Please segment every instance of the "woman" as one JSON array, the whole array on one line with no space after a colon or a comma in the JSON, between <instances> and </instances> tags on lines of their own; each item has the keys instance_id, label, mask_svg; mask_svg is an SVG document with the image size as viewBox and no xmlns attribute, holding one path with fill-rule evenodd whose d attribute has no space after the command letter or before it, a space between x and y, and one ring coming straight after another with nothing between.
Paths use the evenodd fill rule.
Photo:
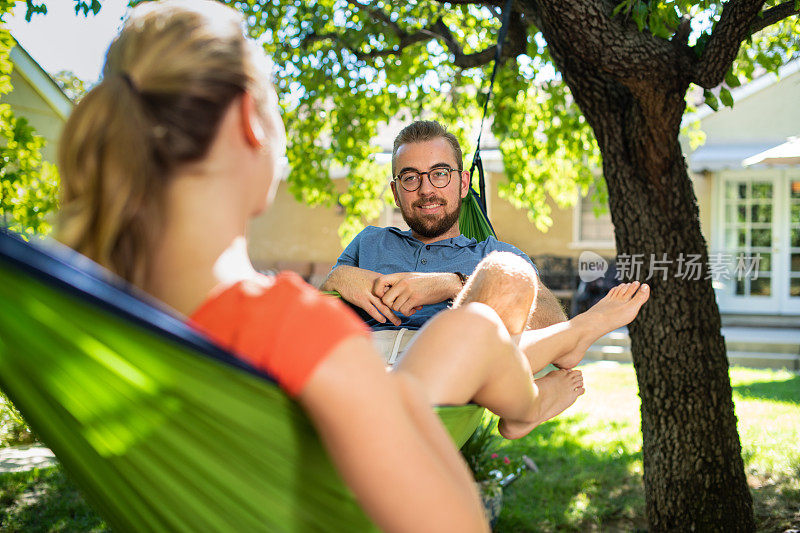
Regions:
<instances>
[{"instance_id":1,"label":"woman","mask_svg":"<svg viewBox=\"0 0 800 533\"><path fill-rule=\"evenodd\" d=\"M502 416L504 435L516 437L570 405L583 390L579 371L558 370L542 386L533 385L530 372L557 358L569 368L578 362L581 349L624 318L630 322L646 298L629 287L588 315L521 341L522 352L509 334L514 317L502 317L476 295L431 321L396 371L387 373L369 341L364 325L338 301L322 296L291 273L268 277L256 273L247 254L246 230L248 219L270 205L278 182L278 164L285 151L285 134L265 60L255 44L244 37L237 12L207 0L171 0L137 7L109 49L102 81L82 99L67 123L61 145L62 201L61 240L173 307L209 336L272 375L307 411L342 476L374 522L384 531L487 530L479 500L467 469L429 404L478 401ZM527 315L535 294L525 293L521 307ZM486 269L504 259L487 259Z\"/></svg>"}]
</instances>

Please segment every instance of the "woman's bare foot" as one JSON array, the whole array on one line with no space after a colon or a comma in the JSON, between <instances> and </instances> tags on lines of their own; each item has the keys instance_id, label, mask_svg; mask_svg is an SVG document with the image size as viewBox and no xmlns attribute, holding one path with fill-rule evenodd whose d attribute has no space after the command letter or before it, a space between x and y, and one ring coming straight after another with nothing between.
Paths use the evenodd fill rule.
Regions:
<instances>
[{"instance_id":1,"label":"woman's bare foot","mask_svg":"<svg viewBox=\"0 0 800 533\"><path fill-rule=\"evenodd\" d=\"M553 370L543 377L535 380L538 390L537 407L538 415L534 415L533 420L513 420L501 418L498 425L498 432L507 439L517 439L526 435L537 426L561 413L575 402L578 397L584 393L582 372L576 370Z\"/></svg>"},{"instance_id":2,"label":"woman's bare foot","mask_svg":"<svg viewBox=\"0 0 800 533\"><path fill-rule=\"evenodd\" d=\"M636 317L642 305L649 299L650 289L648 285L635 282L621 284L611 289L607 295L587 311L570 320L583 331L574 350L554 360L553 364L560 368L573 368L581 361L587 349L602 336L618 328L628 324Z\"/></svg>"}]
</instances>

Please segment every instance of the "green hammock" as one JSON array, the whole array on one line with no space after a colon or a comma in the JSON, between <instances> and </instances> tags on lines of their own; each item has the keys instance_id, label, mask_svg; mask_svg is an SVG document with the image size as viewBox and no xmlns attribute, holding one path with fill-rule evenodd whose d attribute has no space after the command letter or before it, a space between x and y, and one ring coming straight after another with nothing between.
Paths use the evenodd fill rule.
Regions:
<instances>
[{"instance_id":1,"label":"green hammock","mask_svg":"<svg viewBox=\"0 0 800 533\"><path fill-rule=\"evenodd\" d=\"M82 490L88 502L118 531L351 531L374 529L336 472L303 411L265 375L227 353L141 295L136 296L100 267L69 249L29 244L0 230L0 386L59 459L65 470ZM479 422L483 408L471 405L436 409L458 446L468 438Z\"/></svg>"},{"instance_id":2,"label":"green hammock","mask_svg":"<svg viewBox=\"0 0 800 533\"><path fill-rule=\"evenodd\" d=\"M482 210L480 206L474 190L471 187L468 195L464 198L461 211L459 217L459 226L461 233L467 237L475 239L480 242L485 240L490 236L495 236L495 233L488 219Z\"/></svg>"}]
</instances>

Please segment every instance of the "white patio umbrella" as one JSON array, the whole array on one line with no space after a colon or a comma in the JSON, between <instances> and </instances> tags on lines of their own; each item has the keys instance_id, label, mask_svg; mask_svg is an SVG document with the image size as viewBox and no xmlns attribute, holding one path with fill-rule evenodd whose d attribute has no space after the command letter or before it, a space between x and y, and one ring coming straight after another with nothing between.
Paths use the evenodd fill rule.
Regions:
<instances>
[{"instance_id":1,"label":"white patio umbrella","mask_svg":"<svg viewBox=\"0 0 800 533\"><path fill-rule=\"evenodd\" d=\"M792 137L786 142L762 152L747 158L742 161L742 166L749 166L757 164L776 165L800 165L800 137Z\"/></svg>"}]
</instances>

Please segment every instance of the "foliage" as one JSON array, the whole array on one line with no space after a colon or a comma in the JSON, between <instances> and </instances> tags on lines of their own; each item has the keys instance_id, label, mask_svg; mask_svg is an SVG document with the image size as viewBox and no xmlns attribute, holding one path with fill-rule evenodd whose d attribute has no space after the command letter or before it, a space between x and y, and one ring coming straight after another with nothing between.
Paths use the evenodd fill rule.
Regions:
<instances>
[{"instance_id":1,"label":"foliage","mask_svg":"<svg viewBox=\"0 0 800 533\"><path fill-rule=\"evenodd\" d=\"M28 236L49 233L51 226L45 217L57 207L56 193L58 184L58 175L56 167L42 159L41 149L44 145L44 139L36 134L25 118L16 116L9 104L4 103L0 105L0 225ZM9 57L9 53L15 42L6 28L0 28L0 96L11 92L10 74L13 67ZM0 20L14 6L10 3L2 3L0 7Z\"/></svg>"},{"instance_id":2,"label":"foliage","mask_svg":"<svg viewBox=\"0 0 800 533\"><path fill-rule=\"evenodd\" d=\"M55 209L58 174L54 166L42 160L41 151L45 140L36 134L25 118L16 116L8 103L0 103L0 226L28 236L48 233L51 227L45 216ZM34 435L19 413L0 391L0 446L34 441ZM4 27L0 27L0 96L8 94L12 91L10 76L13 66L8 55L16 42ZM0 0L0 23L13 7L14 1Z\"/></svg>"},{"instance_id":3,"label":"foliage","mask_svg":"<svg viewBox=\"0 0 800 533\"><path fill-rule=\"evenodd\" d=\"M520 466L520 461L503 454L503 446L506 441L496 431L498 421L497 417L487 412L476 430L462 447L461 452L473 475L474 479L478 482L489 480L501 479L507 475L517 471Z\"/></svg>"},{"instance_id":4,"label":"foliage","mask_svg":"<svg viewBox=\"0 0 800 533\"><path fill-rule=\"evenodd\" d=\"M76 105L84 95L91 89L91 85L87 84L86 82L75 75L72 71L66 70L57 71L53 76L53 78L62 90Z\"/></svg>"},{"instance_id":5,"label":"foliage","mask_svg":"<svg viewBox=\"0 0 800 533\"><path fill-rule=\"evenodd\" d=\"M94 15L98 13L102 5L101 0L73 0L75 12L76 15L81 14L88 16L90 12ZM35 0L25 0L26 6L26 21L30 22L34 15L43 15L47 14L47 9L45 1L41 0L38 2ZM2 0L5 2L7 1L13 5L14 2L10 0Z\"/></svg>"},{"instance_id":6,"label":"foliage","mask_svg":"<svg viewBox=\"0 0 800 533\"><path fill-rule=\"evenodd\" d=\"M261 40L277 65L277 87L282 97L289 136L290 188L297 198L311 204L340 202L348 217L341 231L346 236L361 227L362 218L376 216L389 172L372 163L376 148L370 145L384 123L433 116L453 128L465 145L465 154L471 154L477 117L483 104L500 20L498 2L453 2L414 0L409 2L324 0L311 3L295 0L226 0L246 15L250 35ZM530 219L543 231L552 223L547 195L562 207L574 203L577 193L587 194L593 181L602 181L597 172L601 157L591 130L556 67L541 32L531 23L525 35L515 34L513 27L490 107L491 125L504 159L506 179L498 191L514 205L527 210ZM704 49L726 3L721 0L665 0L659 1L623 0L614 11L616 19L658 39L675 39L691 29L687 42L698 54ZM705 101L713 108L734 105L730 89L766 71L772 71L797 54L800 31L797 19L786 19L750 37L721 86L705 91ZM338 197L329 177L331 168L348 168L349 187ZM690 122L685 129L695 145L703 139ZM598 183L595 200L606 203L606 188ZM771 0L766 2L764 12L780 2Z\"/></svg>"},{"instance_id":7,"label":"foliage","mask_svg":"<svg viewBox=\"0 0 800 533\"><path fill-rule=\"evenodd\" d=\"M2 392L0 392L0 447L9 446L20 444L28 444L36 440L35 436L18 411Z\"/></svg>"}]
</instances>

